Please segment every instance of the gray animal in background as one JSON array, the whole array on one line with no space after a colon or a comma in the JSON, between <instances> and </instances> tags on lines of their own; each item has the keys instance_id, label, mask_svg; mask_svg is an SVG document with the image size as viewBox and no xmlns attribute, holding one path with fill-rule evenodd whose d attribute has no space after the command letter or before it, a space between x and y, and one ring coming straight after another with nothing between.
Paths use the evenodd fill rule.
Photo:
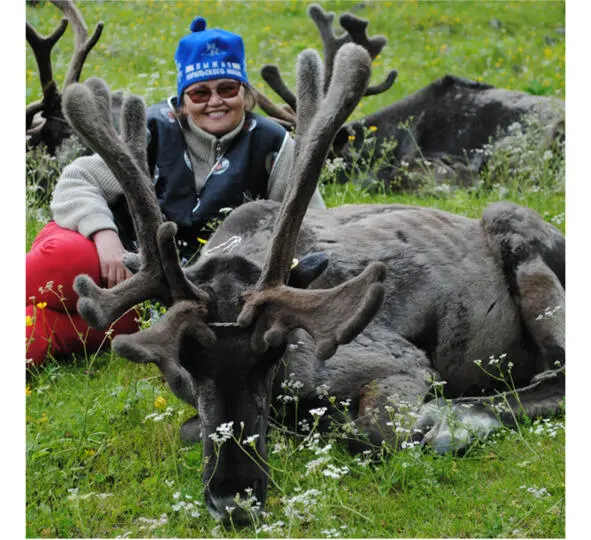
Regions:
<instances>
[{"instance_id":1,"label":"gray animal in background","mask_svg":"<svg viewBox=\"0 0 591 540\"><path fill-rule=\"evenodd\" d=\"M369 184L376 181L391 190L419 188L418 180L408 170L426 172L437 183L444 182L464 186L471 185L486 162L480 150L486 145L506 137L509 127L523 119L524 115L533 115L546 132L539 144L549 149L556 138L564 136L564 101L552 97L531 95L524 92L498 88L485 84L448 74L419 90L361 119L347 123L337 133L331 149L331 156L344 158L345 168L337 178L341 183L368 172L355 170L355 164L361 162L365 168L378 161L386 161L376 173L377 178L363 180ZM354 42L366 48L373 60L388 42L384 36L367 37L367 27L369 22L347 12L338 18L345 33L336 36L332 26L335 14L325 12L317 3L308 6L308 14L318 28L324 49L325 69L330 72L334 56L343 43ZM260 92L255 92L257 102L263 110L287 127L293 127L296 122L297 99L282 79L279 68L275 65L265 65L261 70L262 77L286 104L281 107L274 104L271 99ZM383 82L369 88L365 95L376 95L389 89L396 80L397 72L392 69ZM384 156L382 142L396 140L396 148ZM367 144L367 130L372 127L371 144Z\"/></svg>"},{"instance_id":2,"label":"gray animal in background","mask_svg":"<svg viewBox=\"0 0 591 540\"><path fill-rule=\"evenodd\" d=\"M108 88L97 78L68 88L64 101L65 114L79 136L102 156L120 181L129 202L141 250L140 258L130 255L125 262L138 273L113 289L101 289L86 275L75 279L79 312L92 327L105 328L129 308L142 300L156 298L170 308L150 329L114 338L113 350L132 361L157 364L175 394L198 410L198 415L187 420L181 430L184 440L203 440L203 476L205 499L211 515L226 521L237 496L245 497L251 488L263 509L268 485L265 438L270 416L279 410L276 399L286 378L300 382L298 410L308 416L310 407L329 406L325 394L351 402L348 414L330 409L323 418L350 421L352 451L400 440L388 424L397 407L408 414L414 438L441 452L459 450L503 424L511 424L522 415L548 415L560 410L564 394L564 237L532 210L509 204L491 205L479 221L425 208L396 205L355 205L305 213L334 135L362 97L369 80L371 59L362 47L348 43L338 50L331 82L325 94L319 55L307 50L299 57L296 158L291 175L292 188L282 205L260 200L239 206L222 223L195 264L181 269L174 245L175 225L163 223L148 173L145 152L145 110L142 101L130 96L124 104L121 141L111 125ZM488 362L492 355L505 370L511 368L516 390L509 392L484 373L474 361ZM431 399L431 390L443 381L448 400ZM235 507L231 519L248 522L248 512ZM219 426L233 436L218 447ZM255 448L238 443L256 435ZM291 269L294 255L300 262Z\"/></svg>"}]
</instances>

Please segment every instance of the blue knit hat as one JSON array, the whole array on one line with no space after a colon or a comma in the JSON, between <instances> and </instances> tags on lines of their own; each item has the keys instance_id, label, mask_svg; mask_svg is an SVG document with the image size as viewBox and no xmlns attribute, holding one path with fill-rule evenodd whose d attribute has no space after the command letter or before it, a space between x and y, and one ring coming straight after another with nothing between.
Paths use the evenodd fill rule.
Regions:
<instances>
[{"instance_id":1,"label":"blue knit hat","mask_svg":"<svg viewBox=\"0 0 591 540\"><path fill-rule=\"evenodd\" d=\"M174 57L177 70L177 81L179 102L185 88L197 82L221 78L226 78L248 83L243 40L240 36L221 29L206 29L206 20L201 17L196 17L189 26L192 33L181 38Z\"/></svg>"}]
</instances>

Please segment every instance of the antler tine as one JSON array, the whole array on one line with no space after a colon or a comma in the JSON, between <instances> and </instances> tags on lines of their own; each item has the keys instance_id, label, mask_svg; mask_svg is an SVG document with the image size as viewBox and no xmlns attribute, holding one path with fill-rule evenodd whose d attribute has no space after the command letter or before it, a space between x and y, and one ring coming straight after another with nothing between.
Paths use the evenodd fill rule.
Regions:
<instances>
[{"instance_id":1,"label":"antler tine","mask_svg":"<svg viewBox=\"0 0 591 540\"><path fill-rule=\"evenodd\" d=\"M268 63L261 68L261 76L278 95L286 103L295 111L297 108L297 100L295 95L287 86L283 80L279 70L277 66Z\"/></svg>"},{"instance_id":2,"label":"antler tine","mask_svg":"<svg viewBox=\"0 0 591 540\"><path fill-rule=\"evenodd\" d=\"M178 375L179 365L178 361L181 342L187 335L198 341L204 346L210 346L216 342L215 333L202 321L203 312L194 302L182 301L174 305L159 319L158 323L143 331L134 334L116 336L113 342L113 348L116 353L132 361L139 363L155 363L162 371L169 383L173 382L169 378ZM177 388L177 384L169 384L172 389Z\"/></svg>"},{"instance_id":3,"label":"antler tine","mask_svg":"<svg viewBox=\"0 0 591 540\"><path fill-rule=\"evenodd\" d=\"M275 225L271 247L268 252L261 276L256 286L256 291L285 284L295 249L295 244L302 220L317 184L323 164L336 132L356 107L363 95L368 83L371 71L371 60L366 50L357 45L347 44L340 48L335 59L333 80L326 95L319 105L317 95L313 94L318 91L318 79L311 83L302 79L310 76L314 79L318 74L320 60L317 54L304 51L298 59L298 88L312 88L313 96L305 100L303 95L299 94L302 99L298 113L298 132L296 136L296 157L290 176L290 190L285 198ZM305 113L314 114L313 118L304 118Z\"/></svg>"},{"instance_id":4,"label":"antler tine","mask_svg":"<svg viewBox=\"0 0 591 540\"><path fill-rule=\"evenodd\" d=\"M363 46L368 52L372 60L376 58L386 44L387 42L387 37L379 35L369 38L367 34L368 20L360 18L350 13L344 13L339 20L341 25L349 34L353 42Z\"/></svg>"},{"instance_id":5,"label":"antler tine","mask_svg":"<svg viewBox=\"0 0 591 540\"><path fill-rule=\"evenodd\" d=\"M367 29L369 21L357 17L349 13L344 13L339 20L341 25L348 33L351 37L352 41L364 47L369 53L372 60L376 58L387 43L387 37L380 35L369 38L367 34ZM377 95L389 89L395 81L398 74L396 70L392 70L388 74L383 82L377 85L369 86L365 92L365 96Z\"/></svg>"},{"instance_id":6,"label":"antler tine","mask_svg":"<svg viewBox=\"0 0 591 540\"><path fill-rule=\"evenodd\" d=\"M113 126L111 116L110 92L103 80L94 77L87 80L85 84L75 83L66 89L63 100L63 110L68 121L89 146L100 155L121 184L125 193L132 215L137 218L137 232L142 251L147 255L158 257L156 245L156 233L162 219L149 176L147 175L145 166L139 166L134 156L119 138ZM128 114L122 117L122 127L135 141L135 147L146 143L146 134L145 130L146 112L144 105L138 107L134 100L122 109ZM133 122L136 130L133 136L128 133ZM130 113L137 114L138 118L130 119ZM136 127L143 124L142 130Z\"/></svg>"},{"instance_id":7,"label":"antler tine","mask_svg":"<svg viewBox=\"0 0 591 540\"><path fill-rule=\"evenodd\" d=\"M324 90L327 91L331 81L335 57L339 49L346 43L351 42L351 36L345 33L339 36L335 35L333 28L334 12L325 12L319 4L311 4L308 9L308 14L318 28L323 45L324 57L325 80L324 82L325 86Z\"/></svg>"},{"instance_id":8,"label":"antler tine","mask_svg":"<svg viewBox=\"0 0 591 540\"><path fill-rule=\"evenodd\" d=\"M292 130L295 126L296 116L287 111L283 108L276 105L264 94L252 87L252 89L255 99L260 108L271 117L289 130Z\"/></svg>"},{"instance_id":9,"label":"antler tine","mask_svg":"<svg viewBox=\"0 0 591 540\"><path fill-rule=\"evenodd\" d=\"M370 96L379 94L389 89L393 85L396 80L398 74L397 70L391 70L388 74L383 82L377 85L370 86L366 89L365 96Z\"/></svg>"},{"instance_id":10,"label":"antler tine","mask_svg":"<svg viewBox=\"0 0 591 540\"><path fill-rule=\"evenodd\" d=\"M53 80L51 60L51 52L54 45L64 33L68 24L68 20L63 18L56 29L48 36L40 35L27 21L26 26L26 38L32 49L37 63L40 77L41 88L45 89L46 85Z\"/></svg>"},{"instance_id":11,"label":"antler tine","mask_svg":"<svg viewBox=\"0 0 591 540\"><path fill-rule=\"evenodd\" d=\"M145 175L149 175L147 157L146 134L146 125L145 102L138 96L132 95L123 100L121 114L121 139L126 144L137 164Z\"/></svg>"},{"instance_id":12,"label":"antler tine","mask_svg":"<svg viewBox=\"0 0 591 540\"><path fill-rule=\"evenodd\" d=\"M320 58L316 50L308 49L301 53L298 60L296 73L297 85L297 96L299 107L297 111L295 143L295 155L298 156L301 149L301 144L309 130L312 122L319 109L321 101L323 97L323 85L324 77ZM291 187L296 184L290 184Z\"/></svg>"},{"instance_id":13,"label":"antler tine","mask_svg":"<svg viewBox=\"0 0 591 540\"><path fill-rule=\"evenodd\" d=\"M64 89L71 84L79 81L82 69L85 61L88 55L100 37L104 26L102 21L98 22L92 35L88 39L88 29L80 12L71 0L50 0L54 5L60 9L71 23L75 36L75 48L69 68L64 81Z\"/></svg>"}]
</instances>

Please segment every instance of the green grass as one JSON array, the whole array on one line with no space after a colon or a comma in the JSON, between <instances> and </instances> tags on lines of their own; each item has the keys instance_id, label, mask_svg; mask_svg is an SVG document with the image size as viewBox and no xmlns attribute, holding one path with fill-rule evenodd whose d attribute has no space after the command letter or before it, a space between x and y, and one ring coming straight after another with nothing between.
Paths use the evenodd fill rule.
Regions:
<instances>
[{"instance_id":1,"label":"green grass","mask_svg":"<svg viewBox=\"0 0 591 540\"><path fill-rule=\"evenodd\" d=\"M333 2L321 3L325 10L341 13L351 7L355 14L370 21L369 35L384 34L390 41L375 61L372 82L380 82L391 69L398 69L398 79L389 91L363 101L356 114L367 114L426 85L445 74L450 73L512 89L564 97L565 75L564 2L425 2L405 1L383 2ZM209 27L230 28L244 37L250 79L255 87L272 94L260 77L259 70L266 63L276 63L289 84L294 81L296 55L307 47L322 48L318 32L306 13L307 2L259 2L237 1L210 2L128 1L78 2L90 31L100 19L105 23L104 33L86 61L82 78L98 74L114 89L122 88L141 95L150 103L176 92L176 75L173 58L178 40L187 33L192 18L200 14L207 19ZM51 32L60 20L60 13L51 4L36 8L27 8L27 20L43 33ZM72 33L69 27L55 48L54 71L58 84L63 81L73 45ZM27 46L27 102L40 98L40 89L33 55Z\"/></svg>"},{"instance_id":2,"label":"green grass","mask_svg":"<svg viewBox=\"0 0 591 540\"><path fill-rule=\"evenodd\" d=\"M195 519L184 510L175 512L172 507L181 500L201 502L201 446L183 447L177 435L181 422L193 414L191 408L176 399L164 385L155 366L138 366L104 353L98 358L66 365L52 362L31 380L31 393L27 399L27 536L92 537L115 537L130 532L133 537L209 537L216 534L231 537L255 536L254 529L219 530L202 505L196 507L201 514ZM336 442L328 455L334 465L349 467L349 473L339 480L306 473L306 464L317 457L312 450L295 450L299 441L272 429L268 448L282 442L286 449L270 455L273 483L269 495L264 523L271 526L282 520L285 526L258 532L259 537L300 537L323 537L332 528L345 537L564 537L564 426L560 418L550 422L521 426L519 431L503 431L484 444L476 444L463 458L406 450L391 454L376 464L365 467ZM286 500L309 490L319 490L308 519L290 520L285 514ZM144 529L144 518L157 519L166 513L168 521L152 531ZM170 416L160 422L145 417L168 410ZM546 489L537 496L527 489Z\"/></svg>"},{"instance_id":3,"label":"green grass","mask_svg":"<svg viewBox=\"0 0 591 540\"><path fill-rule=\"evenodd\" d=\"M269 455L273 475L266 509L269 515L254 527L245 529L220 529L202 506L201 446L184 447L177 436L180 424L194 412L171 394L156 367L131 364L105 351L68 362L53 361L28 375L26 406L27 437L26 537L286 537L565 537L565 437L562 418L522 424L517 431L504 430L487 442L475 444L463 458L407 450L389 455L368 467L336 441L328 455L332 463L350 469L340 480L306 472L306 464L318 457L312 449L298 449L299 441L272 428L268 448L281 443L286 449ZM355 116L369 113L449 73L509 88L564 97L564 2L365 2L355 13L370 20L370 34L386 34L389 44L374 64L373 82L380 82L390 68L399 70L398 80L388 93L366 99ZM250 78L256 87L267 91L257 71L264 63L278 63L288 81L293 82L295 55L308 46L321 47L317 32L305 14L306 2L79 2L81 10L90 29L100 18L106 23L103 35L88 59L82 76L101 75L113 89L121 88L142 95L149 104L174 92L175 73L172 58L177 43L195 14L206 16L210 27L221 26L243 34L246 43ZM352 183L340 187L327 182L320 186L328 205L393 202L430 206L476 218L490 201L508 199L535 209L564 232L564 184L559 175L563 160L550 169L536 153L515 170L470 188L438 191L428 187L415 193L372 193ZM49 33L61 18L55 7L48 5L27 9L27 19L43 33ZM318 490L308 518L290 519L286 512L295 495ZM69 29L54 51L54 72L62 81L71 52L72 34ZM48 215L46 210L27 205L27 249ZM27 103L39 98L40 91L33 57L27 47ZM322 7L339 12L360 6L362 2L329 2ZM178 502L193 502L200 515L193 518ZM167 412L171 414L159 422L147 416Z\"/></svg>"}]
</instances>

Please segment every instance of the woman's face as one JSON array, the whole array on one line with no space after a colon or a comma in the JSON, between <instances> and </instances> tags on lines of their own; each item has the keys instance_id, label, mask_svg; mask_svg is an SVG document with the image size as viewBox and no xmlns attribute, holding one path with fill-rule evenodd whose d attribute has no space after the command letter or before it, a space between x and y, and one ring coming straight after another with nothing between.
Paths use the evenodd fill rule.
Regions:
<instances>
[{"instance_id":1,"label":"woman's face","mask_svg":"<svg viewBox=\"0 0 591 540\"><path fill-rule=\"evenodd\" d=\"M216 79L196 83L186 88L182 94L183 104L186 112L197 126L209 133L218 136L225 135L238 126L244 114L246 105L244 87L240 82L230 79Z\"/></svg>"}]
</instances>

